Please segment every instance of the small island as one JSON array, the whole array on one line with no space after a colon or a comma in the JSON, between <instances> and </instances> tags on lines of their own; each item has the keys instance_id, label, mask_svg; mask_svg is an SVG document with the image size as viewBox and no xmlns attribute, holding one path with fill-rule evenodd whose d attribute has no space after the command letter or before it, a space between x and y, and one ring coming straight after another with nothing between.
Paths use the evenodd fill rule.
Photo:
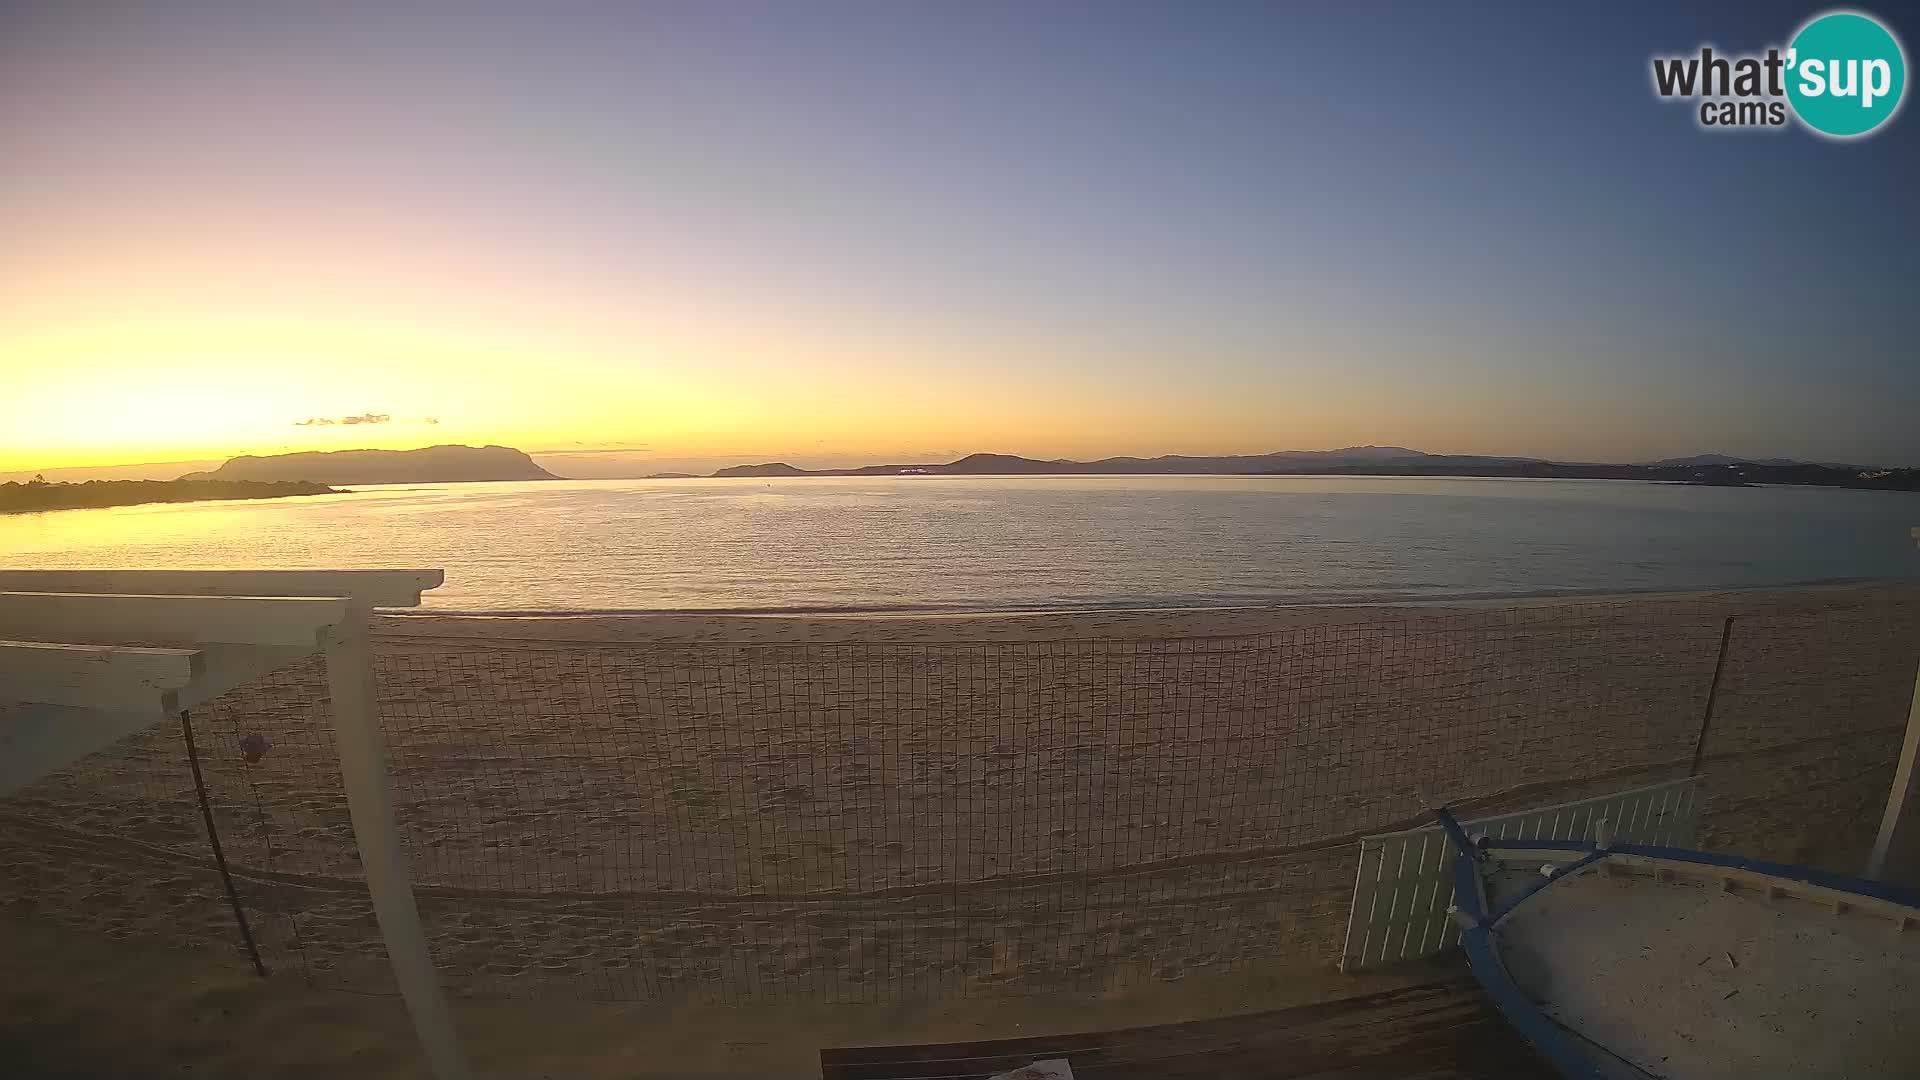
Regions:
<instances>
[{"instance_id":1,"label":"small island","mask_svg":"<svg viewBox=\"0 0 1920 1080\"><path fill-rule=\"evenodd\" d=\"M327 485L306 481L272 482L225 481L185 478L171 481L134 480L116 481L93 480L82 483L51 483L41 479L0 484L0 514L23 513L56 510L219 500L250 500L344 493Z\"/></svg>"},{"instance_id":2,"label":"small island","mask_svg":"<svg viewBox=\"0 0 1920 1080\"><path fill-rule=\"evenodd\" d=\"M264 456L247 455L231 458L214 471L187 473L181 480L278 481L304 481L333 484L385 484L554 480L559 478L539 466L524 451L504 446L439 445L409 450L358 449L327 452L303 452Z\"/></svg>"}]
</instances>

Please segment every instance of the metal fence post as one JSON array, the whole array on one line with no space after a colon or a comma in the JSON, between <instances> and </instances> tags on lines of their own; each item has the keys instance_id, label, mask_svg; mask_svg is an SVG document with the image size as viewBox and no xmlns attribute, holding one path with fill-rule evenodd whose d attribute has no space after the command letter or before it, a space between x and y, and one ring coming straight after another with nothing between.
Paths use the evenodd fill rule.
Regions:
<instances>
[{"instance_id":1,"label":"metal fence post","mask_svg":"<svg viewBox=\"0 0 1920 1080\"><path fill-rule=\"evenodd\" d=\"M1703 768L1708 734L1715 710L1734 623L1736 616L1728 615L1724 620L1715 664L1697 738L1689 776L1699 776Z\"/></svg>"},{"instance_id":2,"label":"metal fence post","mask_svg":"<svg viewBox=\"0 0 1920 1080\"><path fill-rule=\"evenodd\" d=\"M250 924L227 863L200 763L189 710L181 710L180 717L186 752L195 786L198 804L202 814L212 854L245 949L258 976L266 977L268 973L251 930Z\"/></svg>"}]
</instances>

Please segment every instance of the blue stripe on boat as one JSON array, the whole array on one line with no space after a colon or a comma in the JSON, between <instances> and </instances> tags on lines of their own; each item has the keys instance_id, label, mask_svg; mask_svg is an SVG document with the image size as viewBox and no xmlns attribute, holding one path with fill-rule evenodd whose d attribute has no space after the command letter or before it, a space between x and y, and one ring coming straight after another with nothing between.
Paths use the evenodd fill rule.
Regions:
<instances>
[{"instance_id":1,"label":"blue stripe on boat","mask_svg":"<svg viewBox=\"0 0 1920 1080\"><path fill-rule=\"evenodd\" d=\"M1617 844L1603 850L1590 842L1542 840L1524 841L1489 840L1488 847L1504 851L1582 852L1582 857L1554 871L1512 899L1489 912L1478 867L1482 853L1448 811L1440 809L1434 815L1457 850L1453 868L1457 909L1471 918L1471 925L1462 929L1461 946L1478 981L1506 1020L1565 1076L1577 1080L1607 1080L1600 1067L1573 1035L1545 1014L1520 988L1507 971L1494 936L1496 925L1527 900L1616 854L1739 870L1920 908L1920 891L1794 865L1684 849L1638 844Z\"/></svg>"}]
</instances>

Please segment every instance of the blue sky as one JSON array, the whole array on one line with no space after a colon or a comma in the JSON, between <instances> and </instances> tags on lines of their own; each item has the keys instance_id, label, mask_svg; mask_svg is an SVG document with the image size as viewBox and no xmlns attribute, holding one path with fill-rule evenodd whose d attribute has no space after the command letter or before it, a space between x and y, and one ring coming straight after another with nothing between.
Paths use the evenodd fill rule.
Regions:
<instances>
[{"instance_id":1,"label":"blue sky","mask_svg":"<svg viewBox=\"0 0 1920 1080\"><path fill-rule=\"evenodd\" d=\"M1694 9L1378 4L782 4L460 6L393 14L382 5L10 7L0 17L0 132L19 165L0 174L0 226L25 239L0 258L0 363L29 373L14 429L28 439L0 467L297 449L367 432L292 427L296 416L372 413L436 418L436 437L585 449L632 446L658 461L770 454L820 461L982 449L1036 454L1232 452L1382 441L1445 451L1624 460L1711 451L1920 463L1914 138L1911 109L1874 138L1841 144L1797 130L1714 134L1650 92L1650 55L1780 45L1817 7L1746 4ZM157 432L59 434L27 423L90 396L111 372L219 386L198 443ZM397 422L382 438L429 441Z\"/></svg>"}]
</instances>

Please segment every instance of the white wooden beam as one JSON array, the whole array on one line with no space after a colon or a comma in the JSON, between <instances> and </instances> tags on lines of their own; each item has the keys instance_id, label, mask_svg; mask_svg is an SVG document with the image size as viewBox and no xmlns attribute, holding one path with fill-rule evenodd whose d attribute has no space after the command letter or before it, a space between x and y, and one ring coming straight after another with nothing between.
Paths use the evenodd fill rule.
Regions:
<instances>
[{"instance_id":1,"label":"white wooden beam","mask_svg":"<svg viewBox=\"0 0 1920 1080\"><path fill-rule=\"evenodd\" d=\"M178 704L181 709L190 709L315 653L314 649L297 646L261 646L215 644L199 647L193 680L178 692Z\"/></svg>"},{"instance_id":2,"label":"white wooden beam","mask_svg":"<svg viewBox=\"0 0 1920 1080\"><path fill-rule=\"evenodd\" d=\"M130 709L139 711L162 703L163 696L185 687L193 678L197 653L192 650L14 641L0 640L0 699L115 710Z\"/></svg>"},{"instance_id":3,"label":"white wooden beam","mask_svg":"<svg viewBox=\"0 0 1920 1080\"><path fill-rule=\"evenodd\" d=\"M0 571L0 605L0 637L26 640L0 642L0 794L21 786L107 743L318 650L325 654L336 741L351 818L370 895L400 990L437 1080L466 1080L471 1075L422 928L395 816L387 747L377 711L368 635L371 607L418 603L419 591L441 584L440 570L392 572ZM194 649L134 647L112 644L128 640Z\"/></svg>"},{"instance_id":4,"label":"white wooden beam","mask_svg":"<svg viewBox=\"0 0 1920 1080\"><path fill-rule=\"evenodd\" d=\"M21 787L141 728L177 717L181 710L190 709L315 652L299 646L213 645L189 650L179 649L0 641L0 708L33 706L0 718L0 791Z\"/></svg>"},{"instance_id":5,"label":"white wooden beam","mask_svg":"<svg viewBox=\"0 0 1920 1080\"><path fill-rule=\"evenodd\" d=\"M193 595L347 597L364 607L409 607L419 604L422 592L441 586L445 572L437 569L364 570L131 570L83 569L79 570L0 570L0 591L161 595Z\"/></svg>"},{"instance_id":6,"label":"white wooden beam","mask_svg":"<svg viewBox=\"0 0 1920 1080\"><path fill-rule=\"evenodd\" d=\"M0 640L0 700L140 711L171 693L168 713L195 707L311 655L317 650L296 646L203 645L190 649L10 641Z\"/></svg>"},{"instance_id":7,"label":"white wooden beam","mask_svg":"<svg viewBox=\"0 0 1920 1080\"><path fill-rule=\"evenodd\" d=\"M114 711L45 704L0 702L0 796L15 791L129 734L168 718L157 696L146 708L132 711Z\"/></svg>"},{"instance_id":8,"label":"white wooden beam","mask_svg":"<svg viewBox=\"0 0 1920 1080\"><path fill-rule=\"evenodd\" d=\"M351 818L369 891L399 989L437 1080L466 1080L471 1074L419 918L394 811L389 756L377 710L368 637L368 612L364 611L330 631L325 646L335 739Z\"/></svg>"},{"instance_id":9,"label":"white wooden beam","mask_svg":"<svg viewBox=\"0 0 1920 1080\"><path fill-rule=\"evenodd\" d=\"M1917 667L1903 744L1883 812L1882 820L1865 874L1870 879L1896 879L1905 884L1920 884L1920 667ZM1893 851L1901 852L1902 862L1889 876L1887 863Z\"/></svg>"},{"instance_id":10,"label":"white wooden beam","mask_svg":"<svg viewBox=\"0 0 1920 1080\"><path fill-rule=\"evenodd\" d=\"M349 618L350 602L340 598L155 595L0 592L0 634L12 638L66 642L139 642L171 646L228 643L319 648L322 631Z\"/></svg>"}]
</instances>

